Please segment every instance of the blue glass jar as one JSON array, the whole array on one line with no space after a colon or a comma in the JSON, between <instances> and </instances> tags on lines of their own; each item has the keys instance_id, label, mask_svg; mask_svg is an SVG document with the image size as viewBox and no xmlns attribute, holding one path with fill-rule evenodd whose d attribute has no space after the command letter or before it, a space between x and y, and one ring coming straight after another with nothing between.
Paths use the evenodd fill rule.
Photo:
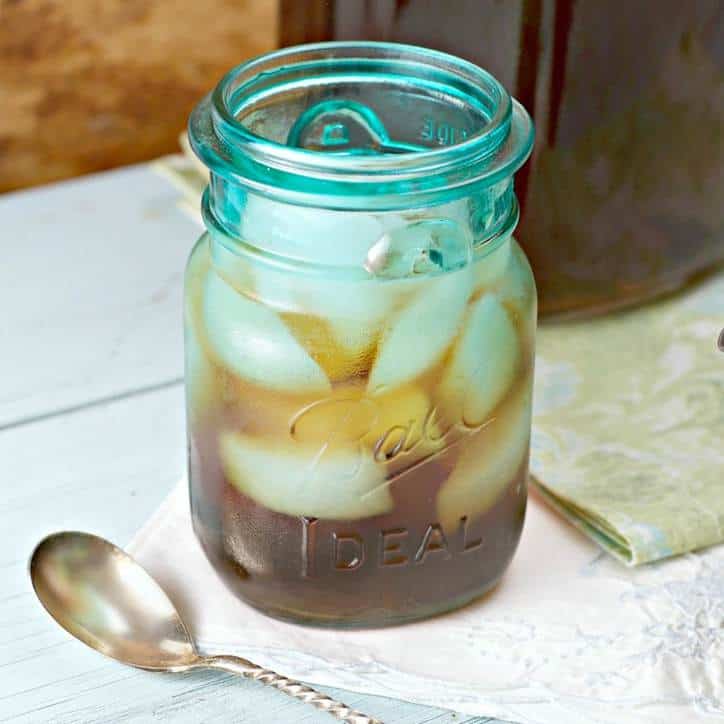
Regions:
<instances>
[{"instance_id":1,"label":"blue glass jar","mask_svg":"<svg viewBox=\"0 0 724 724\"><path fill-rule=\"evenodd\" d=\"M274 616L326 626L374 626L415 619L460 606L496 584L508 564L518 543L525 512L536 307L535 287L527 261L512 236L518 217L512 177L530 153L533 129L528 115L487 72L452 56L409 46L368 43L332 43L284 49L233 69L191 115L189 139L211 174L202 205L207 231L193 249L186 273L185 315L189 477L194 529L209 558L243 600Z\"/></svg>"}]
</instances>

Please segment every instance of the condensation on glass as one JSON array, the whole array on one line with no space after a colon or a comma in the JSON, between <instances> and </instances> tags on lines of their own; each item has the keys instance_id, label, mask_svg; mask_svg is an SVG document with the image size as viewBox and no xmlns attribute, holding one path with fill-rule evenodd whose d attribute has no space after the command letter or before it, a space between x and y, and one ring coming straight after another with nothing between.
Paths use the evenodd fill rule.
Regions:
<instances>
[{"instance_id":1,"label":"condensation on glass","mask_svg":"<svg viewBox=\"0 0 724 724\"><path fill-rule=\"evenodd\" d=\"M409 46L350 43L297 47L262 57L230 72L192 114L189 139L211 175L202 206L207 230L191 253L186 273L185 316L189 478L194 529L211 561L236 593L253 606L277 617L331 626L376 626L423 617L464 604L496 584L514 554L524 519L529 448L536 298L529 264L512 236L518 217L512 177L531 151L533 130L528 115L490 74L454 57Z\"/></svg>"}]
</instances>

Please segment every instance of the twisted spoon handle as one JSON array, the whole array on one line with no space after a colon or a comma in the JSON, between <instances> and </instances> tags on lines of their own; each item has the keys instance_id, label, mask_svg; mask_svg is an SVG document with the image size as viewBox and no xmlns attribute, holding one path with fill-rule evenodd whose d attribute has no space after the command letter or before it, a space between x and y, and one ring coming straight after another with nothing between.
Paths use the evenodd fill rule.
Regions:
<instances>
[{"instance_id":1,"label":"twisted spoon handle","mask_svg":"<svg viewBox=\"0 0 724 724\"><path fill-rule=\"evenodd\" d=\"M201 665L234 673L276 688L280 691L324 711L338 719L351 724L384 724L379 720L375 719L350 708L315 690L294 680L287 678L267 669L262 668L243 658L227 655L207 656L200 661Z\"/></svg>"}]
</instances>

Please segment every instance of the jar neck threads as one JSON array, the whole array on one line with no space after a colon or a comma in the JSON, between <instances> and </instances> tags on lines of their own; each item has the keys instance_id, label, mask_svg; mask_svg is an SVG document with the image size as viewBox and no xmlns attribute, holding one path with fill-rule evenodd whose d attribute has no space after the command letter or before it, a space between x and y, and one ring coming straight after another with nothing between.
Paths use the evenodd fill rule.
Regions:
<instances>
[{"instance_id":1,"label":"jar neck threads","mask_svg":"<svg viewBox=\"0 0 724 724\"><path fill-rule=\"evenodd\" d=\"M268 251L294 263L318 262L316 250L295 246L293 238L283 250L269 248L269 235L249 221L250 208L267 205L282 227L294 221L298 230L304 224L305 209L318 215L357 212L359 216L345 216L344 223L353 226L362 214L377 216L386 225L390 215L404 213L407 218L452 218L474 248L511 232L519 218L513 186L513 174L527 159L533 144L533 126L527 113L489 73L468 62L440 52L398 44L347 42L318 44L284 49L252 60L230 71L193 112L188 126L192 148L210 170L210 182L202 205L207 228L244 246Z\"/></svg>"},{"instance_id":2,"label":"jar neck threads","mask_svg":"<svg viewBox=\"0 0 724 724\"><path fill-rule=\"evenodd\" d=\"M261 194L293 204L353 210L368 209L385 210L441 203L469 193L471 185L491 185L512 174L527 160L534 138L529 115L490 74L470 63L444 53L392 43L343 42L318 44L284 49L255 59L230 71L193 112L189 126L191 145L212 173ZM351 106L350 112L326 124L329 136L326 150L286 145L301 115L322 102ZM394 152L364 153L340 153L338 141L356 130L353 110L361 108L372 111L388 139L397 146Z\"/></svg>"}]
</instances>

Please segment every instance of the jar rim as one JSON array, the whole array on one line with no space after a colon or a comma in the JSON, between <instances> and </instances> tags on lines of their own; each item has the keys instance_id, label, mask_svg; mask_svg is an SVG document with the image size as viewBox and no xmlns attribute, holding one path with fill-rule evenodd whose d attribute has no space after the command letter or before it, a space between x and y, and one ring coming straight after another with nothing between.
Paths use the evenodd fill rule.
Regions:
<instances>
[{"instance_id":1,"label":"jar rim","mask_svg":"<svg viewBox=\"0 0 724 724\"><path fill-rule=\"evenodd\" d=\"M469 192L470 184L490 185L512 174L525 162L533 146L533 126L528 114L490 73L453 55L416 46L384 42L343 41L295 46L259 56L230 69L213 91L194 109L189 122L189 137L194 151L214 174L269 197L293 203L344 209L388 209L442 202ZM343 155L293 147L256 134L239 121L239 111L243 104L272 93L275 77L308 74L303 82L319 82L325 70L353 65L363 80L365 63L381 63L404 73L436 74L439 82L448 84L450 91L469 95L469 103L479 103L486 117L484 126L468 138L450 145L393 154Z\"/></svg>"}]
</instances>

